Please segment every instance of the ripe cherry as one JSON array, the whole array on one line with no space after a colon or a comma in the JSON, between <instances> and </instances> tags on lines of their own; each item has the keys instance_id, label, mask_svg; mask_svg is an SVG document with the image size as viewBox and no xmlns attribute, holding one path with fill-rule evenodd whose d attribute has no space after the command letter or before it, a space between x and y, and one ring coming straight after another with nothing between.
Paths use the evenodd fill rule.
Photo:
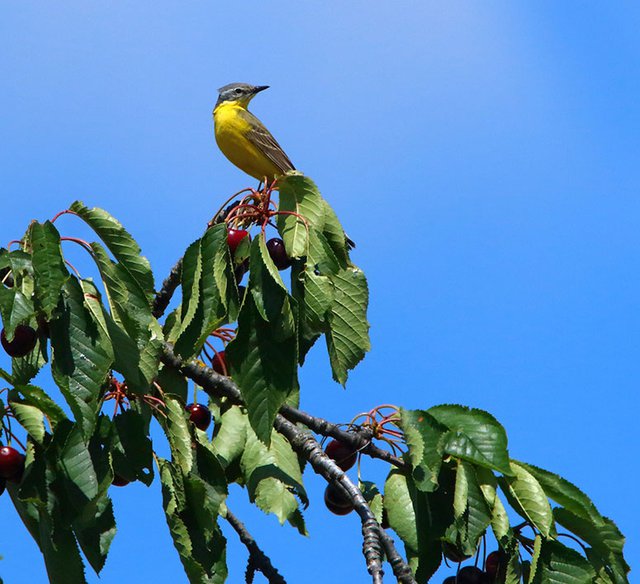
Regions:
<instances>
[{"instance_id":1,"label":"ripe cherry","mask_svg":"<svg viewBox=\"0 0 640 584\"><path fill-rule=\"evenodd\" d=\"M248 231L241 229L229 229L228 232L227 239L228 245L232 254L236 251L242 240L249 235Z\"/></svg>"},{"instance_id":2,"label":"ripe cherry","mask_svg":"<svg viewBox=\"0 0 640 584\"><path fill-rule=\"evenodd\" d=\"M490 579L495 579L502 564L504 559L505 559L504 554L501 550L495 550L487 555L485 562L485 570Z\"/></svg>"},{"instance_id":3,"label":"ripe cherry","mask_svg":"<svg viewBox=\"0 0 640 584\"><path fill-rule=\"evenodd\" d=\"M194 403L196 404L190 404L186 406L187 411L190 412L190 421L199 429L205 431L210 425L212 418L211 412L206 405Z\"/></svg>"},{"instance_id":4,"label":"ripe cherry","mask_svg":"<svg viewBox=\"0 0 640 584\"><path fill-rule=\"evenodd\" d=\"M125 486L131 482L118 474L114 474L112 481L112 485L114 486L121 487Z\"/></svg>"},{"instance_id":5,"label":"ripe cherry","mask_svg":"<svg viewBox=\"0 0 640 584\"><path fill-rule=\"evenodd\" d=\"M344 471L349 470L355 463L357 459L357 452L352 447L337 440L332 440L326 445L325 452L328 457L335 461L338 466Z\"/></svg>"},{"instance_id":6,"label":"ripe cherry","mask_svg":"<svg viewBox=\"0 0 640 584\"><path fill-rule=\"evenodd\" d=\"M352 502L336 485L329 483L325 489L324 498L325 504L330 511L335 514L341 516L349 514L355 508Z\"/></svg>"},{"instance_id":7,"label":"ripe cherry","mask_svg":"<svg viewBox=\"0 0 640 584\"><path fill-rule=\"evenodd\" d=\"M25 456L10 446L5 446L0 448L0 477L18 482L21 478L24 470L25 460Z\"/></svg>"},{"instance_id":8,"label":"ripe cherry","mask_svg":"<svg viewBox=\"0 0 640 584\"><path fill-rule=\"evenodd\" d=\"M283 240L279 238L273 238L267 241L266 246L269 252L271 258L278 270L283 270L291 266L291 261L286 252Z\"/></svg>"},{"instance_id":9,"label":"ripe cherry","mask_svg":"<svg viewBox=\"0 0 640 584\"><path fill-rule=\"evenodd\" d=\"M212 360L212 369L217 373L221 375L226 375L228 370L227 371L225 351L224 350L217 352L214 356Z\"/></svg>"},{"instance_id":10,"label":"ripe cherry","mask_svg":"<svg viewBox=\"0 0 640 584\"><path fill-rule=\"evenodd\" d=\"M37 333L32 327L25 325L18 325L15 330L13 341L8 341L4 328L0 335L0 341L6 353L12 357L23 357L32 351L36 345L37 341Z\"/></svg>"},{"instance_id":11,"label":"ripe cherry","mask_svg":"<svg viewBox=\"0 0 640 584\"><path fill-rule=\"evenodd\" d=\"M465 566L458 571L457 578L457 584L488 584L490 581L485 572L475 566Z\"/></svg>"}]
</instances>

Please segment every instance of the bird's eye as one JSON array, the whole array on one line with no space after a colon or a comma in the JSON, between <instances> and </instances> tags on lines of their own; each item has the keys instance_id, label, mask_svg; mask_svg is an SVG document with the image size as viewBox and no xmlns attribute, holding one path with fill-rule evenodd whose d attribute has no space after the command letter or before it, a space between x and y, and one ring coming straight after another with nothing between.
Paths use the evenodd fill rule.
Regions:
<instances>
[{"instance_id":1,"label":"bird's eye","mask_svg":"<svg viewBox=\"0 0 640 584\"><path fill-rule=\"evenodd\" d=\"M242 93L243 92L241 88L237 88L234 90L235 94L239 94L238 95Z\"/></svg>"}]
</instances>

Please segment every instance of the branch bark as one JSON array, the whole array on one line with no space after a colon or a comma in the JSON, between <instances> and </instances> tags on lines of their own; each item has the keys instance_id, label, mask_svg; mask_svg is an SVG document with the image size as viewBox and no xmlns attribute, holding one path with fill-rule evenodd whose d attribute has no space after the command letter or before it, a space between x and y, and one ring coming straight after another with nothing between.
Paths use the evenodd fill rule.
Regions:
<instances>
[{"instance_id":1,"label":"branch bark","mask_svg":"<svg viewBox=\"0 0 640 584\"><path fill-rule=\"evenodd\" d=\"M226 519L231 526L237 533L241 542L246 546L249 552L252 568L259 570L267 579L272 584L287 584L283 577L272 564L268 556L260 549L255 540L248 531L244 524L227 508Z\"/></svg>"},{"instance_id":2,"label":"branch bark","mask_svg":"<svg viewBox=\"0 0 640 584\"><path fill-rule=\"evenodd\" d=\"M161 317L164 313L171 300L172 296L180 282L182 269L182 257L173 267L167 277L164 281L161 288L156 294L152 308L152 314L157 319Z\"/></svg>"}]
</instances>

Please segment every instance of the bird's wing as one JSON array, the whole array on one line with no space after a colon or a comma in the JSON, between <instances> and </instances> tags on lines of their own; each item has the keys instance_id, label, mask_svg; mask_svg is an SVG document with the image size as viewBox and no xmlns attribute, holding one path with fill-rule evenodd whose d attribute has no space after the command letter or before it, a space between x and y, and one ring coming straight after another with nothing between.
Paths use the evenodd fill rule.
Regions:
<instances>
[{"instance_id":1,"label":"bird's wing","mask_svg":"<svg viewBox=\"0 0 640 584\"><path fill-rule=\"evenodd\" d=\"M296 168L276 140L263 124L251 113L251 112L244 110L241 114L244 119L250 124L251 128L246 137L266 156L273 162L283 174Z\"/></svg>"}]
</instances>

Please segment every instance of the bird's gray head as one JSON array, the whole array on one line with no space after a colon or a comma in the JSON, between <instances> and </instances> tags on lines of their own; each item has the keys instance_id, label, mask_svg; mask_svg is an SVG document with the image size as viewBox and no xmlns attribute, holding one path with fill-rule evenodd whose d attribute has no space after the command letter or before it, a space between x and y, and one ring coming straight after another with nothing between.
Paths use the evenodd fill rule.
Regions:
<instances>
[{"instance_id":1,"label":"bird's gray head","mask_svg":"<svg viewBox=\"0 0 640 584\"><path fill-rule=\"evenodd\" d=\"M248 104L251 99L259 92L268 88L270 86L255 86L244 83L232 83L219 88L219 95L216 106L224 102L239 102L244 105Z\"/></svg>"}]
</instances>

